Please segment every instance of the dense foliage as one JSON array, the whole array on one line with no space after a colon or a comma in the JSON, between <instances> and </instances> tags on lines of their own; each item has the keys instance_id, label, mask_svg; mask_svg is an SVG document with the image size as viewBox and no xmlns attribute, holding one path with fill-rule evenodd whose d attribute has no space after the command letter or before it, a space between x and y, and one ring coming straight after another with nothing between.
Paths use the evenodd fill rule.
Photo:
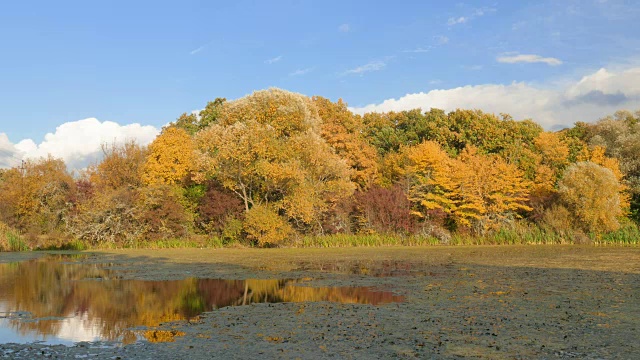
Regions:
<instances>
[{"instance_id":1,"label":"dense foliage","mask_svg":"<svg viewBox=\"0 0 640 360\"><path fill-rule=\"evenodd\" d=\"M103 145L104 159L74 178L67 170L63 161L51 157L27 161L23 166L0 171L0 250L60 246L71 243L93 246L129 246L181 239L194 239L201 244L240 244L265 246L300 245L323 236L329 239L344 236L392 236L415 239L409 243L460 243L460 237L506 239L512 234L546 236L554 242L576 242L625 238L621 234L638 234L637 223L640 219L640 114L622 111L593 124L577 123L574 127L557 132L548 132L531 120L517 121L505 114L497 116L477 110L458 110L447 113L437 109L355 115L341 99L336 102L320 97L309 97L277 89L268 89L231 102L219 97L198 114L183 114L145 148L133 142Z\"/></svg>"}]
</instances>

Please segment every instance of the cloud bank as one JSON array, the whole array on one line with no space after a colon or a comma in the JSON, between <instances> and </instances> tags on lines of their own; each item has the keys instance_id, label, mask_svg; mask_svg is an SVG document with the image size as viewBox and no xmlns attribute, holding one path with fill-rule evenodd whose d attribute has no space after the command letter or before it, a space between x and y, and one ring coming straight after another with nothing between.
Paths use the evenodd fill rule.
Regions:
<instances>
[{"instance_id":1,"label":"cloud bank","mask_svg":"<svg viewBox=\"0 0 640 360\"><path fill-rule=\"evenodd\" d=\"M0 133L0 167L4 168L18 165L22 159L34 159L50 155L64 160L70 170L84 168L88 165L100 160L102 155L101 144L122 143L133 139L141 145L148 145L157 135L160 130L152 126L145 126L138 124L121 125L117 123L109 121L102 122L95 118L89 118L65 123L57 127L55 132L46 134L44 140L38 144L31 139L25 139L13 144L4 133Z\"/></svg>"},{"instance_id":2,"label":"cloud bank","mask_svg":"<svg viewBox=\"0 0 640 360\"><path fill-rule=\"evenodd\" d=\"M372 104L361 107L350 108L356 113L398 111L420 108L424 110L435 108L451 111L458 108L477 109L493 113L507 113L518 119L530 118L539 123L547 129L553 130L571 126L578 121L592 122L621 109L635 110L640 108L640 66L616 72L603 68L580 79L563 85L536 85L523 82L514 82L510 84L492 84L470 85L455 88L408 94L397 99L387 99L378 104Z\"/></svg>"}]
</instances>

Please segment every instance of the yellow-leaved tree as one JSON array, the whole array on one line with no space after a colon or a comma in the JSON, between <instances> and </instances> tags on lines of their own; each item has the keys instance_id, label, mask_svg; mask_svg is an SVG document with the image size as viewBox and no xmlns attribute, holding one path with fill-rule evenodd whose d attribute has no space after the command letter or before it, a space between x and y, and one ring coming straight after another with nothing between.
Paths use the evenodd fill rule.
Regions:
<instances>
[{"instance_id":1,"label":"yellow-leaved tree","mask_svg":"<svg viewBox=\"0 0 640 360\"><path fill-rule=\"evenodd\" d=\"M141 184L141 169L146 159L147 149L141 146L134 141L128 141L121 144L106 144L102 145L103 159L100 163L89 167L87 173L89 179L99 190L115 190L123 187L138 188Z\"/></svg>"},{"instance_id":2,"label":"yellow-leaved tree","mask_svg":"<svg viewBox=\"0 0 640 360\"><path fill-rule=\"evenodd\" d=\"M529 184L524 178L522 171L498 156L478 154L476 148L467 146L453 164L451 175L455 185L453 192L453 197L455 204L452 214L455 221L460 225L470 227L478 233L482 234L496 229L502 224L520 217L520 213L532 209L526 205L529 193Z\"/></svg>"},{"instance_id":3,"label":"yellow-leaved tree","mask_svg":"<svg viewBox=\"0 0 640 360\"><path fill-rule=\"evenodd\" d=\"M619 228L618 218L624 214L625 198L620 191L620 183L615 173L610 169L590 161L575 163L566 169L559 183L559 191L562 202L572 215L577 226L587 232L598 233L612 231Z\"/></svg>"},{"instance_id":4,"label":"yellow-leaved tree","mask_svg":"<svg viewBox=\"0 0 640 360\"><path fill-rule=\"evenodd\" d=\"M363 137L364 127L361 117L352 113L341 99L334 103L329 100L315 95L312 99L318 110L319 115L321 119L321 135L336 152L341 157L345 159L352 170L351 180L362 189L369 187L377 177L378 170L377 155L375 148L368 143Z\"/></svg>"},{"instance_id":5,"label":"yellow-leaved tree","mask_svg":"<svg viewBox=\"0 0 640 360\"><path fill-rule=\"evenodd\" d=\"M175 126L171 126L164 129L148 147L148 152L145 163L142 168L142 181L147 185L155 185L166 184L170 185L179 183L185 180L190 173L194 165L195 158L194 153L194 147L192 137L183 129Z\"/></svg>"},{"instance_id":6,"label":"yellow-leaved tree","mask_svg":"<svg viewBox=\"0 0 640 360\"><path fill-rule=\"evenodd\" d=\"M25 161L21 167L6 170L0 182L0 220L8 224L32 235L48 234L60 229L67 220L73 194L75 190L75 184L72 177L67 171L64 160L49 157Z\"/></svg>"},{"instance_id":7,"label":"yellow-leaved tree","mask_svg":"<svg viewBox=\"0 0 640 360\"><path fill-rule=\"evenodd\" d=\"M561 173L569 163L568 157L570 152L569 147L560 137L557 133L547 132L541 132L534 140L534 145L536 149L542 156L540 160L541 162L555 170L557 170Z\"/></svg>"},{"instance_id":8,"label":"yellow-leaved tree","mask_svg":"<svg viewBox=\"0 0 640 360\"><path fill-rule=\"evenodd\" d=\"M568 144L560 137L558 133L546 132L541 132L534 140L534 148L538 156L536 160L535 175L533 179L533 186L532 193L541 198L547 198L555 193L555 187L558 180L569 163L570 150Z\"/></svg>"},{"instance_id":9,"label":"yellow-leaved tree","mask_svg":"<svg viewBox=\"0 0 640 360\"><path fill-rule=\"evenodd\" d=\"M621 170L620 161L616 158L605 156L606 148L601 146L595 146L588 150L588 155L583 155L580 161L589 161L608 169L612 172L618 182L618 195L620 199L620 206L626 211L629 207L630 196L629 189L625 180L625 176Z\"/></svg>"},{"instance_id":10,"label":"yellow-leaved tree","mask_svg":"<svg viewBox=\"0 0 640 360\"><path fill-rule=\"evenodd\" d=\"M439 210L449 214L456 207L453 198L453 190L457 187L452 178L452 161L447 154L438 143L431 141L427 141L415 146L406 148L403 151L408 161L405 174L409 182L409 186L408 199L416 204L416 209L415 214L421 217L428 217L428 212L435 210Z\"/></svg>"},{"instance_id":11,"label":"yellow-leaved tree","mask_svg":"<svg viewBox=\"0 0 640 360\"><path fill-rule=\"evenodd\" d=\"M320 134L320 118L314 104L305 96L277 89L264 90L240 99L224 103L215 123L200 131L195 138L198 151L199 172L196 178L200 181L214 179L236 194L243 202L246 213L256 206L262 206L302 229L320 227L320 216L339 199L348 196L353 192L354 186L350 179L350 169L344 160L337 156Z\"/></svg>"}]
</instances>

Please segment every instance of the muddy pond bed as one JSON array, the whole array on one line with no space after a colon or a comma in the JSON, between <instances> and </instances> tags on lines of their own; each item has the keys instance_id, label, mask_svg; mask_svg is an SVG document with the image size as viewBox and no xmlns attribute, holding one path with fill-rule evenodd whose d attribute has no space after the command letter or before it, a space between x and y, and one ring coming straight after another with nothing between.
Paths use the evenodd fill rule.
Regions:
<instances>
[{"instance_id":1,"label":"muddy pond bed","mask_svg":"<svg viewBox=\"0 0 640 360\"><path fill-rule=\"evenodd\" d=\"M102 358L106 359L245 358L455 358L520 359L543 358L640 359L640 247L546 246L478 246L474 247L303 249L239 249L131 250L74 253L59 252L0 253L0 358Z\"/></svg>"}]
</instances>

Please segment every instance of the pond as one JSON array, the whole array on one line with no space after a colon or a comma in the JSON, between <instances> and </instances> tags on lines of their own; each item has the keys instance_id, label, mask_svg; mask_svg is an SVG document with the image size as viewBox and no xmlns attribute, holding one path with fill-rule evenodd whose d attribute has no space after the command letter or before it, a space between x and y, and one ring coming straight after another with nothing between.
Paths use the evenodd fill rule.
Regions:
<instances>
[{"instance_id":1,"label":"pond","mask_svg":"<svg viewBox=\"0 0 640 360\"><path fill-rule=\"evenodd\" d=\"M0 343L27 343L36 342L70 345L83 341L114 341L125 344L137 341L172 341L175 337L183 334L179 331L155 329L164 323L175 321L197 321L199 314L222 307L248 305L253 303L316 302L322 301L379 305L394 302L402 302L404 298L391 292L376 291L367 287L316 287L304 286L309 279L251 279L235 280L190 278L182 280L160 281L127 280L119 278L117 273L101 265L74 263L69 258L60 256L50 256L39 259L0 265Z\"/></svg>"}]
</instances>

